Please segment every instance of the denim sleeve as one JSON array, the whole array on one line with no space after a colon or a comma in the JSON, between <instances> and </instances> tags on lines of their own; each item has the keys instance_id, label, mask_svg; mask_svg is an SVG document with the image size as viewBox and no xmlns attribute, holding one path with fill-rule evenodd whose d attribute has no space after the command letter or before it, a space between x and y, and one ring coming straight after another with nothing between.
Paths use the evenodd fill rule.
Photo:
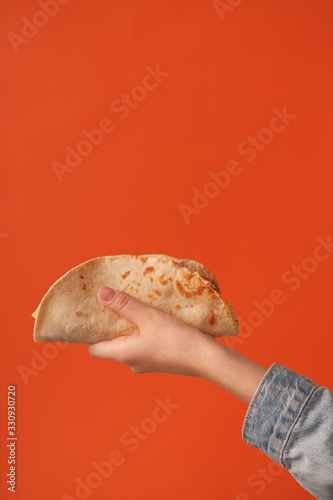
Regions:
<instances>
[{"instance_id":1,"label":"denim sleeve","mask_svg":"<svg viewBox=\"0 0 333 500\"><path fill-rule=\"evenodd\" d=\"M286 468L300 484L305 489L320 500L333 500L333 396L329 389L317 385L307 378L277 364L273 364L266 373L259 385L249 406L243 426L243 440L250 445L259 448L273 460Z\"/></svg>"}]
</instances>

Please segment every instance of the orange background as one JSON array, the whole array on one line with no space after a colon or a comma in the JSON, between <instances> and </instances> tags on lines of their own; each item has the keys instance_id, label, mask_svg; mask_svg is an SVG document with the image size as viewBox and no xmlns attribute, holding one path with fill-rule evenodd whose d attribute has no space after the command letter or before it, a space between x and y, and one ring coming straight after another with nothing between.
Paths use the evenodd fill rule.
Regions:
<instances>
[{"instance_id":1,"label":"orange background","mask_svg":"<svg viewBox=\"0 0 333 500\"><path fill-rule=\"evenodd\" d=\"M1 81L1 216L0 227L2 329L1 368L1 498L8 498L4 476L8 472L6 443L7 385L17 385L17 499L61 499L64 492L75 498L75 478L86 479L94 470L92 463L105 461L112 450L119 450L126 460L90 494L90 499L182 499L201 500L304 499L311 498L287 472L271 466L269 458L241 441L241 429L247 406L215 385L199 379L163 374L136 375L126 366L89 357L85 344L47 351L51 358L23 380L19 366L33 370L37 354L45 357L45 344L33 344L31 314L50 285L71 267L100 255L159 253L199 260L214 270L224 295L244 320L256 309L252 301L262 302L278 287L287 299L246 338L241 336L234 348L267 368L275 361L307 376L319 384L332 387L332 331L331 296L333 261L332 255L293 291L281 276L313 254L318 238L332 237L332 41L333 3L329 0L284 0L231 2L223 17L211 1L69 1L31 37L14 48L7 33L21 34L25 17L43 24L43 16L34 15L42 10L37 1L6 1L2 4L1 27L2 76ZM55 161L65 164L66 145L76 148L84 129L95 129L103 118L111 119L115 127L60 183L51 165ZM242 171L186 223L178 205L193 205L194 188L202 193L211 179L208 172L224 170L230 160L238 161ZM122 434L151 417L157 398L166 399L180 406L133 452L120 441ZM264 137L275 109L284 110L296 116L251 161L237 149L251 135ZM109 107L124 94L138 92L148 67L170 73L123 119ZM258 479L260 469L269 470L265 479Z\"/></svg>"}]
</instances>

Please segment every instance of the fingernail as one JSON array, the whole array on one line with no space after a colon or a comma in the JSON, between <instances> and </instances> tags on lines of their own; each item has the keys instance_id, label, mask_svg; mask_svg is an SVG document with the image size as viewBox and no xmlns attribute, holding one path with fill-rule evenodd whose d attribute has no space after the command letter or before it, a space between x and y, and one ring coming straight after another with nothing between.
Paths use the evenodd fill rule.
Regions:
<instances>
[{"instance_id":1,"label":"fingernail","mask_svg":"<svg viewBox=\"0 0 333 500\"><path fill-rule=\"evenodd\" d=\"M102 287L99 291L99 297L105 302L110 302L113 298L115 296L116 292L114 289L107 287Z\"/></svg>"}]
</instances>

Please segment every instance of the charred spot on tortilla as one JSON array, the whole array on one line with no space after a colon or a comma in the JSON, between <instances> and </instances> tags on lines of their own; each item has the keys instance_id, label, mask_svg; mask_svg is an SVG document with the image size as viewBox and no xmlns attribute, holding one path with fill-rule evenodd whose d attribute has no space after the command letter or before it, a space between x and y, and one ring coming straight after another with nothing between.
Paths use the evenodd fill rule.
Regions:
<instances>
[{"instance_id":1,"label":"charred spot on tortilla","mask_svg":"<svg viewBox=\"0 0 333 500\"><path fill-rule=\"evenodd\" d=\"M196 290L190 291L185 290L181 283L177 280L175 280L175 284L178 291L180 295L184 297L189 299L199 295L202 295L204 288L205 287L199 286Z\"/></svg>"},{"instance_id":2,"label":"charred spot on tortilla","mask_svg":"<svg viewBox=\"0 0 333 500\"><path fill-rule=\"evenodd\" d=\"M155 268L151 266L146 267L143 271L143 276L146 276L146 274L150 273L155 271Z\"/></svg>"},{"instance_id":3,"label":"charred spot on tortilla","mask_svg":"<svg viewBox=\"0 0 333 500\"><path fill-rule=\"evenodd\" d=\"M126 272L122 274L122 278L124 279L128 277L131 272L129 269L127 272L126 270Z\"/></svg>"},{"instance_id":4,"label":"charred spot on tortilla","mask_svg":"<svg viewBox=\"0 0 333 500\"><path fill-rule=\"evenodd\" d=\"M164 286L167 285L168 281L169 280L164 279L164 274L163 274L158 278L160 283L160 284Z\"/></svg>"},{"instance_id":5,"label":"charred spot on tortilla","mask_svg":"<svg viewBox=\"0 0 333 500\"><path fill-rule=\"evenodd\" d=\"M213 311L210 311L210 313L209 324L214 325L215 321L215 316Z\"/></svg>"}]
</instances>

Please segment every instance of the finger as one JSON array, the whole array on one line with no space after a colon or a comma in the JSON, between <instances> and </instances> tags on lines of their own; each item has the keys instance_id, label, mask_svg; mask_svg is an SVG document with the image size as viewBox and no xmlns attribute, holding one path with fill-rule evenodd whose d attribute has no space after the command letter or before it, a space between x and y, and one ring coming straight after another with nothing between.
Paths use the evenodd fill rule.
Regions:
<instances>
[{"instance_id":1,"label":"finger","mask_svg":"<svg viewBox=\"0 0 333 500\"><path fill-rule=\"evenodd\" d=\"M153 309L146 305L123 293L108 287L102 287L98 293L100 299L111 311L131 321L140 327L144 325L147 320L147 317L150 317Z\"/></svg>"},{"instance_id":2,"label":"finger","mask_svg":"<svg viewBox=\"0 0 333 500\"><path fill-rule=\"evenodd\" d=\"M103 341L96 343L92 344L88 344L88 350L90 355L96 357L111 360L123 362L130 345L135 340L133 338L135 334L128 336L123 336L110 340Z\"/></svg>"}]
</instances>

